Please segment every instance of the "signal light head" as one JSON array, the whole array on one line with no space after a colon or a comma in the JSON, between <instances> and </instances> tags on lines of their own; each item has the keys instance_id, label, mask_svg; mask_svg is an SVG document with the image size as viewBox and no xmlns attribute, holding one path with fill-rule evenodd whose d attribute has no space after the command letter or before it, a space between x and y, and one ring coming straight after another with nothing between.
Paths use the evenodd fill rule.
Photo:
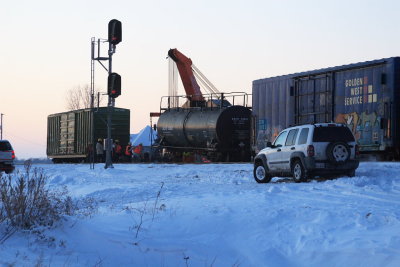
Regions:
<instances>
[{"instance_id":1,"label":"signal light head","mask_svg":"<svg viewBox=\"0 0 400 267\"><path fill-rule=\"evenodd\" d=\"M121 95L121 77L119 74L115 73L111 73L108 77L108 95L113 98L115 98Z\"/></svg>"},{"instance_id":2,"label":"signal light head","mask_svg":"<svg viewBox=\"0 0 400 267\"><path fill-rule=\"evenodd\" d=\"M110 21L108 25L108 42L115 45L121 42L122 40L122 23L119 21L115 19L114 19Z\"/></svg>"}]
</instances>

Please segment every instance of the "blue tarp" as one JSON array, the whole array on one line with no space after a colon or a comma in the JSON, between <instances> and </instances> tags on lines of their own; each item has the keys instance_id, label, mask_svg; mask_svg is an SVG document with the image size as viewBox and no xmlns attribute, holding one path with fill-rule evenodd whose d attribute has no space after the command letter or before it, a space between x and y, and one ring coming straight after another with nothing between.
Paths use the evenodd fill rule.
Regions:
<instances>
[{"instance_id":1,"label":"blue tarp","mask_svg":"<svg viewBox=\"0 0 400 267\"><path fill-rule=\"evenodd\" d=\"M151 143L155 144L154 143L157 137L157 132L150 127L151 126L146 126L146 127L142 129L139 133L130 135L130 141L133 146L138 146L141 142L143 146L151 146Z\"/></svg>"}]
</instances>

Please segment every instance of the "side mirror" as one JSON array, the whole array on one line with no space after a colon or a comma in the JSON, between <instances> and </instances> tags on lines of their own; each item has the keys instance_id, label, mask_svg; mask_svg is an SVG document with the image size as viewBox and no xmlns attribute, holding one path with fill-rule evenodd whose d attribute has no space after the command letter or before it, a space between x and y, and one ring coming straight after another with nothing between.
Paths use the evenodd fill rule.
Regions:
<instances>
[{"instance_id":1,"label":"side mirror","mask_svg":"<svg viewBox=\"0 0 400 267\"><path fill-rule=\"evenodd\" d=\"M272 146L272 144L269 140L266 145L266 146L271 148Z\"/></svg>"}]
</instances>

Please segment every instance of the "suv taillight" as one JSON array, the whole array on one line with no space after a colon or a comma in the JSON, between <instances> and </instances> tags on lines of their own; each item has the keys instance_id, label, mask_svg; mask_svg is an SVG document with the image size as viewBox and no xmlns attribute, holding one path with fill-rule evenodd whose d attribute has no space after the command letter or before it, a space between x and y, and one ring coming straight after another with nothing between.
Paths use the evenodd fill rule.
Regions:
<instances>
[{"instance_id":1,"label":"suv taillight","mask_svg":"<svg viewBox=\"0 0 400 267\"><path fill-rule=\"evenodd\" d=\"M309 157L313 157L315 154L314 146L312 145L308 145L307 150L307 156Z\"/></svg>"},{"instance_id":2,"label":"suv taillight","mask_svg":"<svg viewBox=\"0 0 400 267\"><path fill-rule=\"evenodd\" d=\"M355 148L355 155L358 156L360 155L359 147L356 143Z\"/></svg>"},{"instance_id":3,"label":"suv taillight","mask_svg":"<svg viewBox=\"0 0 400 267\"><path fill-rule=\"evenodd\" d=\"M14 150L11 151L12 155L12 159L14 160L15 159L15 155Z\"/></svg>"}]
</instances>

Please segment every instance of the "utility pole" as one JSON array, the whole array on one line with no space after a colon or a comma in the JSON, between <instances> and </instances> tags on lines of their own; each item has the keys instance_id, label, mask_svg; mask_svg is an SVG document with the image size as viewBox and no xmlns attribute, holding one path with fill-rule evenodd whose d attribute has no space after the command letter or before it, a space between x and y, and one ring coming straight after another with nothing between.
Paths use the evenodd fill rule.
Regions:
<instances>
[{"instance_id":1,"label":"utility pole","mask_svg":"<svg viewBox=\"0 0 400 267\"><path fill-rule=\"evenodd\" d=\"M0 140L4 139L3 138L3 115L6 115L2 113L1 114L1 118L0 123L1 123L0 127L1 133Z\"/></svg>"}]
</instances>

